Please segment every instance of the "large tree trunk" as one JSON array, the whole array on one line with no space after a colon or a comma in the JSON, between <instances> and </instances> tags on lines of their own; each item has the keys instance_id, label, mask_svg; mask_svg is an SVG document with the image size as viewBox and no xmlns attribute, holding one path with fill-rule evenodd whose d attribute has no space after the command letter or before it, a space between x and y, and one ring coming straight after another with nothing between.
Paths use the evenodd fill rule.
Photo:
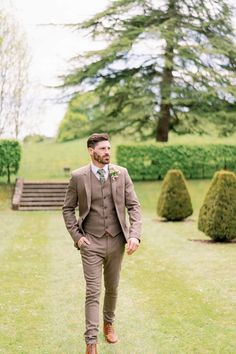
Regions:
<instances>
[{"instance_id":1,"label":"large tree trunk","mask_svg":"<svg viewBox=\"0 0 236 354\"><path fill-rule=\"evenodd\" d=\"M162 76L162 80L160 86L160 114L157 123L156 137L156 141L164 142L168 142L168 136L170 123L171 113L171 97L173 78L173 72L174 50L174 30L175 26L174 21L176 12L175 5L175 0L169 0L167 31L166 45L164 57L165 59L163 72Z\"/></svg>"},{"instance_id":2,"label":"large tree trunk","mask_svg":"<svg viewBox=\"0 0 236 354\"><path fill-rule=\"evenodd\" d=\"M157 123L156 137L156 141L165 142L169 141L168 140L169 127L170 117L170 104L168 104L162 103L160 107L160 116Z\"/></svg>"}]
</instances>

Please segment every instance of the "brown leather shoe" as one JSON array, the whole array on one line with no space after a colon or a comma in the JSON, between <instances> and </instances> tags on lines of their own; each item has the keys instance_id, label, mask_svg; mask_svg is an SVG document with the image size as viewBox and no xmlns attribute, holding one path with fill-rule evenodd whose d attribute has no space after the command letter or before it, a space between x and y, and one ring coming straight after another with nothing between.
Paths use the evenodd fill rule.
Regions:
<instances>
[{"instance_id":1,"label":"brown leather shoe","mask_svg":"<svg viewBox=\"0 0 236 354\"><path fill-rule=\"evenodd\" d=\"M104 323L104 335L108 343L116 343L118 341L118 337L115 332L113 325L109 323Z\"/></svg>"},{"instance_id":2,"label":"brown leather shoe","mask_svg":"<svg viewBox=\"0 0 236 354\"><path fill-rule=\"evenodd\" d=\"M94 344L86 344L86 354L98 354L97 351L97 346L94 342Z\"/></svg>"}]
</instances>

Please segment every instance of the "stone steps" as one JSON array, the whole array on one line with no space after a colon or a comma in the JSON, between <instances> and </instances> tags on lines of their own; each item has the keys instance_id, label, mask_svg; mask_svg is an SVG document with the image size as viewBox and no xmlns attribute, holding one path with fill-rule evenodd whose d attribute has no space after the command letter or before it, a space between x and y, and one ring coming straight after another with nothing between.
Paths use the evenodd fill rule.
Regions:
<instances>
[{"instance_id":1,"label":"stone steps","mask_svg":"<svg viewBox=\"0 0 236 354\"><path fill-rule=\"evenodd\" d=\"M22 206L17 210L24 211L41 211L56 210L60 210L61 208L57 206L46 206L48 207L43 206L39 207L41 206L32 206L28 207L24 206Z\"/></svg>"},{"instance_id":2,"label":"stone steps","mask_svg":"<svg viewBox=\"0 0 236 354\"><path fill-rule=\"evenodd\" d=\"M17 179L15 187L15 191L13 197L12 208L16 210L56 210L61 209L64 201L65 193L67 188L68 182L62 182L54 181L56 182L48 181L25 181L22 179Z\"/></svg>"}]
</instances>

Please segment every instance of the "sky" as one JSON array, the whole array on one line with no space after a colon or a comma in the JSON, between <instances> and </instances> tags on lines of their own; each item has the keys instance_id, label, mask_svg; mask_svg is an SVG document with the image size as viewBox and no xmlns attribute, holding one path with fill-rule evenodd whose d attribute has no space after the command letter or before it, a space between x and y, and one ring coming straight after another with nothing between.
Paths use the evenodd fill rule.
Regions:
<instances>
[{"instance_id":1,"label":"sky","mask_svg":"<svg viewBox=\"0 0 236 354\"><path fill-rule=\"evenodd\" d=\"M47 136L55 136L60 122L62 120L66 110L66 104L62 104L56 101L60 97L60 92L49 89L45 86L51 86L59 83L58 76L63 75L70 67L69 61L74 55L91 48L91 42L88 38L84 38L75 31L58 26L44 26L50 23L56 24L71 23L77 23L104 9L109 2L105 0L96 1L92 0L41 0L37 1L21 0L10 0L15 14L20 21L26 33L31 60L30 68L30 79L34 92L34 102L35 106L39 105L40 108L32 112L32 120L34 123L34 127L31 126L32 131L38 132ZM9 0L0 0L0 3L5 2L5 6L9 5ZM97 43L97 49L101 44ZM93 49L96 44L93 42Z\"/></svg>"}]
</instances>

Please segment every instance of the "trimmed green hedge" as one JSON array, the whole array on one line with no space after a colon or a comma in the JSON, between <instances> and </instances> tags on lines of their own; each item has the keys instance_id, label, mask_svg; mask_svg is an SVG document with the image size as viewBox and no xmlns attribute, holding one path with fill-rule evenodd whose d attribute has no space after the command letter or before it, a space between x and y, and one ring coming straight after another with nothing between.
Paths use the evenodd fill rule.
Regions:
<instances>
[{"instance_id":1,"label":"trimmed green hedge","mask_svg":"<svg viewBox=\"0 0 236 354\"><path fill-rule=\"evenodd\" d=\"M187 179L208 179L212 177L216 171L223 169L227 169L236 173L236 145L210 144L212 145L179 145L159 146L151 145L137 146L119 145L117 149L117 160L118 164L127 168L133 180L139 181L144 180L159 180L163 179L169 169L180 169L184 174Z\"/></svg>"},{"instance_id":2,"label":"trimmed green hedge","mask_svg":"<svg viewBox=\"0 0 236 354\"><path fill-rule=\"evenodd\" d=\"M4 140L0 140L0 176L7 176L8 183L10 183L10 178L11 174L16 174L19 168L20 161L21 157L21 148L19 143L17 140L13 140L3 139Z\"/></svg>"}]
</instances>

